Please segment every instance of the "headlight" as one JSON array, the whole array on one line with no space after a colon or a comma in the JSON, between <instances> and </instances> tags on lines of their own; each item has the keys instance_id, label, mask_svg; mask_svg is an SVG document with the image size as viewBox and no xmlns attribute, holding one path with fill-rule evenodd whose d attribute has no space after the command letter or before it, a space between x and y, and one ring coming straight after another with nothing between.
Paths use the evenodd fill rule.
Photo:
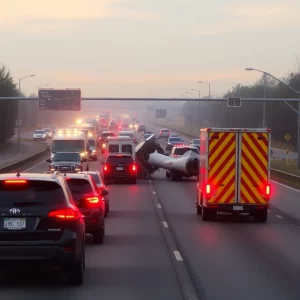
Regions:
<instances>
[{"instance_id":1,"label":"headlight","mask_svg":"<svg viewBox=\"0 0 300 300\"><path fill-rule=\"evenodd\" d=\"M92 150L93 153L97 152L95 151L97 150Z\"/></svg>"},{"instance_id":2,"label":"headlight","mask_svg":"<svg viewBox=\"0 0 300 300\"><path fill-rule=\"evenodd\" d=\"M102 144L102 148L106 148L106 144Z\"/></svg>"},{"instance_id":3,"label":"headlight","mask_svg":"<svg viewBox=\"0 0 300 300\"><path fill-rule=\"evenodd\" d=\"M84 152L80 153L80 156L84 157L86 154L87 153Z\"/></svg>"},{"instance_id":4,"label":"headlight","mask_svg":"<svg viewBox=\"0 0 300 300\"><path fill-rule=\"evenodd\" d=\"M130 123L130 128L132 128L132 125Z\"/></svg>"}]
</instances>

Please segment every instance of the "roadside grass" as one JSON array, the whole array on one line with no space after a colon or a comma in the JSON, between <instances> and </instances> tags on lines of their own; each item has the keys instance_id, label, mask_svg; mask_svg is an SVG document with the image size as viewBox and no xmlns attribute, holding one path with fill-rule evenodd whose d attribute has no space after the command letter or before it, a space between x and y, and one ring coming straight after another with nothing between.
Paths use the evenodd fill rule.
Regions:
<instances>
[{"instance_id":1,"label":"roadside grass","mask_svg":"<svg viewBox=\"0 0 300 300\"><path fill-rule=\"evenodd\" d=\"M298 176L300 176L300 169L297 169L297 162L293 160L287 160L289 161L283 160L272 160L271 163L271 168L274 169L288 173Z\"/></svg>"}]
</instances>

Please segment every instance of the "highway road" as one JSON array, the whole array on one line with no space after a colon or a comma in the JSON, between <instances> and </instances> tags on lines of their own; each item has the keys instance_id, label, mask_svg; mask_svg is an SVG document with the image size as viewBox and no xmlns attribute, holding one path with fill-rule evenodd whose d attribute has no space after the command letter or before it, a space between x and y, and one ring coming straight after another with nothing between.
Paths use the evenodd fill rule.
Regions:
<instances>
[{"instance_id":1,"label":"highway road","mask_svg":"<svg viewBox=\"0 0 300 300\"><path fill-rule=\"evenodd\" d=\"M150 180L139 180L137 186L126 184L114 184L109 186L111 205L111 211L106 221L106 236L104 245L93 245L90 237L86 244L87 264L85 283L80 287L69 287L64 285L65 281L56 271L50 273L38 271L32 276L33 271L21 273L6 274L1 284L1 298L8 300L23 299L92 299L96 298L109 299L156 299L187 299L214 300L223 299L238 300L299 299L300 291L299 279L300 267L300 201L299 192L274 183L274 196L268 222L264 224L254 223L249 217L243 216L234 219L228 215L219 216L217 221L204 222L195 214L196 179L188 179L178 182L170 182L165 176L165 171L154 173L154 178ZM46 172L48 167L47 162L36 162L20 171ZM90 165L92 170L101 168L99 162L94 162ZM158 131L157 127L152 126L152 130ZM189 294L190 298L182 296ZM160 142L165 146L165 141Z\"/></svg>"}]
</instances>

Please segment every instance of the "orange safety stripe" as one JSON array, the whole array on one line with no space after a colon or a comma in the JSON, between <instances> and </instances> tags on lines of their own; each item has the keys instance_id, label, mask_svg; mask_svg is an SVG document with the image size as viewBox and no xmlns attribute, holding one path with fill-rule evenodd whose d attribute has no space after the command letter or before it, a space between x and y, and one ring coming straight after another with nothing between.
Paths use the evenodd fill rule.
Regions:
<instances>
[{"instance_id":1,"label":"orange safety stripe","mask_svg":"<svg viewBox=\"0 0 300 300\"><path fill-rule=\"evenodd\" d=\"M267 201L264 197L265 187L268 182L268 133L253 133L249 132L242 134L241 165L240 197L240 203L247 204L267 204ZM263 137L263 139L259 140L258 137Z\"/></svg>"},{"instance_id":2,"label":"orange safety stripe","mask_svg":"<svg viewBox=\"0 0 300 300\"><path fill-rule=\"evenodd\" d=\"M212 194L210 199L208 199L208 203L235 203L235 180L236 175L235 171L236 159L236 134L232 132L221 132L215 133L210 133L209 146L209 167L208 182L211 186L211 192ZM215 135L219 137L219 139L214 139Z\"/></svg>"}]
</instances>

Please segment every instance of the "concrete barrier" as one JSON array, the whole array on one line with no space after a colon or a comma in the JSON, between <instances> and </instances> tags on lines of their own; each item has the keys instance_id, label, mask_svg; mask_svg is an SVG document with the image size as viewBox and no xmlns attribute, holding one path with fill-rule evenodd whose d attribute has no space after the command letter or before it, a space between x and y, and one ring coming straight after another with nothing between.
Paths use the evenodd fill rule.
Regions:
<instances>
[{"instance_id":1,"label":"concrete barrier","mask_svg":"<svg viewBox=\"0 0 300 300\"><path fill-rule=\"evenodd\" d=\"M0 173L7 173L12 171L23 166L25 164L33 161L49 153L50 155L50 150L49 145L45 145L45 149L34 154L29 157L26 158L13 163L0 168Z\"/></svg>"}]
</instances>

